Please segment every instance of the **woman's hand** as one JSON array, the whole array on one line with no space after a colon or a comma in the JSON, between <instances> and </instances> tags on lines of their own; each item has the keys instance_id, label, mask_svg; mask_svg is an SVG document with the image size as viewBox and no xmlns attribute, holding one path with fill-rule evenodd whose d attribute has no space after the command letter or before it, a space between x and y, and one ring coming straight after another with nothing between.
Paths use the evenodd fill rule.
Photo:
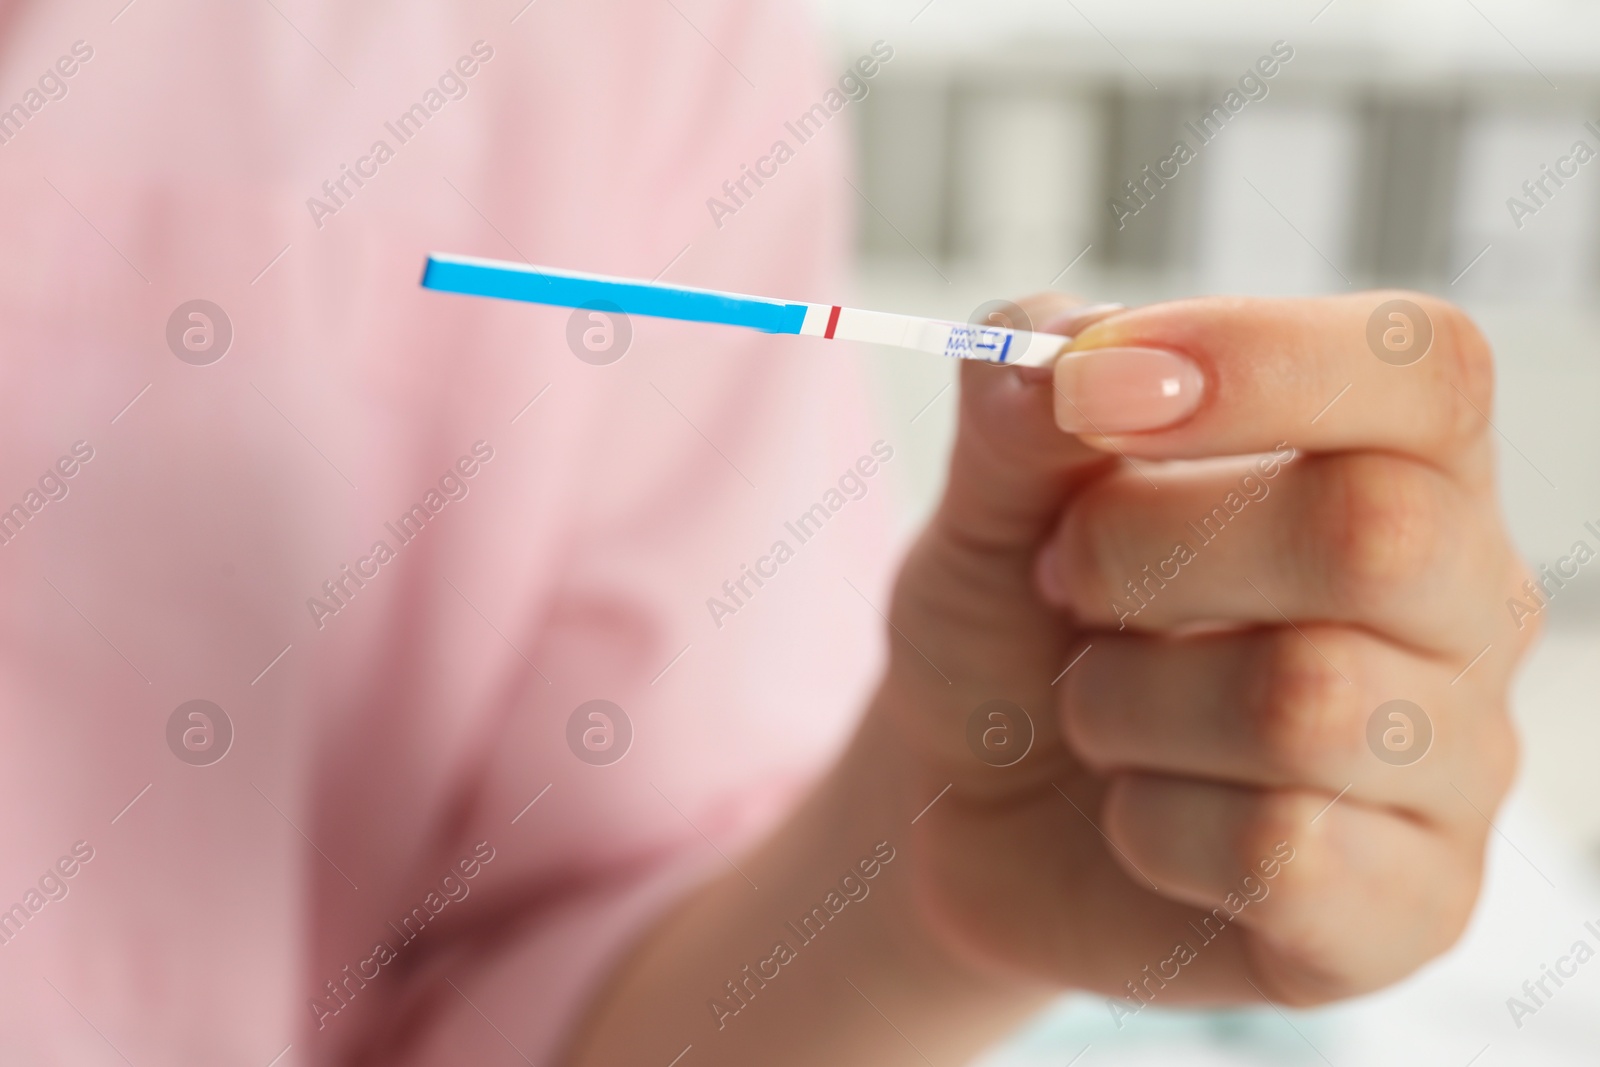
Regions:
<instances>
[{"instance_id":1,"label":"woman's hand","mask_svg":"<svg viewBox=\"0 0 1600 1067\"><path fill-rule=\"evenodd\" d=\"M1519 629L1505 605L1524 580L1497 512L1491 425L1492 362L1483 338L1458 309L1418 294L1371 293L1311 300L1197 299L1118 313L1085 329L1052 373L964 365L960 430L945 500L902 572L891 616L892 665L875 712L894 727L863 734L909 747L904 804L911 813L951 786L913 827L914 896L929 936L978 971L1015 981L1082 988L1110 995L1118 1019L1152 1003L1260 1001L1308 1004L1370 990L1406 975L1456 940L1476 900L1490 819L1513 777L1516 747L1506 710L1508 680L1534 629ZM1066 333L1074 315L1059 297L1031 300L1032 320Z\"/></svg>"},{"instance_id":2,"label":"woman's hand","mask_svg":"<svg viewBox=\"0 0 1600 1067\"><path fill-rule=\"evenodd\" d=\"M1497 514L1490 429L1491 363L1483 339L1457 310L1426 297L1373 294L1297 301L1200 299L1117 313L1071 312L1059 297L1031 301L1033 322L1079 336L1054 371L963 365L960 429L944 501L903 567L890 615L888 672L854 742L802 808L740 865L760 890L731 872L686 897L619 967L572 1048L572 1063L665 1062L688 1053L696 1064L962 1063L1062 988L1104 993L1119 1024L1149 1003L1319 1002L1372 989L1406 975L1458 937L1477 895L1489 822L1514 773L1515 747L1505 708L1509 675L1531 638L1505 607L1524 579ZM1411 301L1389 321L1388 300Z\"/></svg>"}]
</instances>

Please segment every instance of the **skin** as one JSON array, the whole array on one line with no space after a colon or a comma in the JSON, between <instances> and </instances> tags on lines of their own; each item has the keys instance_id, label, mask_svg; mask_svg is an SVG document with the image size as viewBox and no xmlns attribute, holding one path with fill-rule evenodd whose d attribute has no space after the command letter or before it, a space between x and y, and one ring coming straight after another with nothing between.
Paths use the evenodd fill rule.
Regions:
<instances>
[{"instance_id":1,"label":"skin","mask_svg":"<svg viewBox=\"0 0 1600 1067\"><path fill-rule=\"evenodd\" d=\"M1461 311L1421 294L1368 293L1311 300L1198 299L1084 317L1061 295L1031 297L1024 308L1044 329L1075 334L1074 351L1132 345L1181 351L1201 367L1205 389L1197 411L1168 427L1107 437L1065 434L1075 402L1065 360L1052 371L963 365L960 426L942 504L905 561L893 599L887 671L851 745L802 806L739 866L759 890L734 871L691 892L633 949L595 1000L568 1053L569 1064L667 1063L692 1043L692 1064L963 1063L1062 990L1092 991L1135 1010L1131 982L1157 1004L1319 1004L1392 984L1449 947L1463 930L1479 891L1489 821L1515 774L1516 745L1507 714L1507 684L1536 627L1516 628L1504 604L1527 576L1510 547L1495 500L1490 350ZM1112 597L1191 534L1185 527L1238 488L1249 460L1158 464L1269 453L1283 441L1297 450L1232 523L1120 630ZM1426 357L1406 368L1380 362L1366 345L1367 320L1379 303L1401 295L1423 307L1436 331ZM996 697L1026 708L1036 736L1020 763L990 767L967 746L968 716ZM1404 767L1382 762L1367 746L1368 716L1396 697L1423 707L1435 734L1424 758ZM881 841L895 851L862 900L848 905L806 946L785 928L821 901ZM799 951L735 1016L707 1007L782 937ZM1217 907L1231 921L1210 941L1197 932ZM1180 967L1172 960L1180 940L1195 950Z\"/></svg>"}]
</instances>

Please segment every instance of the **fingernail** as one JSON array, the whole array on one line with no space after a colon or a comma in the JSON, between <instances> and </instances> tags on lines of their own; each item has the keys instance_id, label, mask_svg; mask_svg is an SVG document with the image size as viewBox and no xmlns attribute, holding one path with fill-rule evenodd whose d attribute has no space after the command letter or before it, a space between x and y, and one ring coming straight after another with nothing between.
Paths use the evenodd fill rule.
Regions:
<instances>
[{"instance_id":1,"label":"fingernail","mask_svg":"<svg viewBox=\"0 0 1600 1067\"><path fill-rule=\"evenodd\" d=\"M1105 435L1154 430L1173 425L1194 413L1202 398L1206 382L1198 366L1187 357L1165 350L1149 348L1103 348L1067 353L1055 366L1055 412L1057 425L1066 432Z\"/></svg>"}]
</instances>

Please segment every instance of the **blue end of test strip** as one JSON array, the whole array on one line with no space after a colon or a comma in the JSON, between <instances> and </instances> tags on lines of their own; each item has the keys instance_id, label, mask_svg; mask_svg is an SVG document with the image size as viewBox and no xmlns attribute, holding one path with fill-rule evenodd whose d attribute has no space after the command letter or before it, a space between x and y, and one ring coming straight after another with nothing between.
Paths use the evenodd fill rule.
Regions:
<instances>
[{"instance_id":1,"label":"blue end of test strip","mask_svg":"<svg viewBox=\"0 0 1600 1067\"><path fill-rule=\"evenodd\" d=\"M454 293L574 308L610 304L626 314L738 326L779 334L800 334L808 306L659 283L632 281L524 265L438 254L428 256L421 283L425 288Z\"/></svg>"}]
</instances>

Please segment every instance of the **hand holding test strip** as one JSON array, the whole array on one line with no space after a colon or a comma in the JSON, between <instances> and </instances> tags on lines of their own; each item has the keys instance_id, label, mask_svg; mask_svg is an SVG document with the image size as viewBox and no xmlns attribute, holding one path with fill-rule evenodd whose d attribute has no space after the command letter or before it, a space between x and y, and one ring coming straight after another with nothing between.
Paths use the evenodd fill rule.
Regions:
<instances>
[{"instance_id":1,"label":"hand holding test strip","mask_svg":"<svg viewBox=\"0 0 1600 1067\"><path fill-rule=\"evenodd\" d=\"M1072 340L1065 336L1017 330L1001 325L963 323L822 304L789 301L462 256L435 254L428 257L421 283L426 289L565 307L591 307L636 315L739 326L771 333L810 336L888 345L932 354L1008 365L1047 366Z\"/></svg>"},{"instance_id":2,"label":"hand holding test strip","mask_svg":"<svg viewBox=\"0 0 1600 1067\"><path fill-rule=\"evenodd\" d=\"M917 859L874 887L874 906L907 916L906 951L845 954L843 967L903 990L942 1047L975 1056L993 1021L970 991L1005 973L1000 1002L1052 986L1104 993L1119 1027L1158 992L1164 1004L1275 999L1307 1004L1366 991L1401 977L1452 942L1469 916L1487 831L1469 795L1491 808L1511 781L1504 683L1529 637L1509 630L1492 609L1523 577L1497 516L1486 424L1468 416L1488 405L1488 349L1462 314L1437 301L1406 304L1441 324L1428 359L1402 368L1374 353L1367 333L1391 293L1286 301L1212 297L1129 310L1046 294L1024 299L1019 315L1060 333L937 320L434 254L422 285L447 292L889 345L960 359L960 408L944 497L904 563L889 607L888 667L859 732L826 785L748 861L779 885L837 862L832 846L867 825L895 827ZM637 1056L640 1012L700 1019L717 1064L770 1059L770 1034L694 960L746 954L749 931L772 927L772 908L754 902L743 877L725 877L665 925L596 1014L593 1038L574 1061L587 1067ZM1442 742L1401 759L1370 752L1372 718L1400 693L1438 720ZM1028 739L1015 771L972 746L1015 731ZM1038 368L990 375L975 362ZM1205 923L1239 927L1213 945ZM1345 937L1356 914L1369 936ZM845 1042L874 1048L875 1032Z\"/></svg>"}]
</instances>

